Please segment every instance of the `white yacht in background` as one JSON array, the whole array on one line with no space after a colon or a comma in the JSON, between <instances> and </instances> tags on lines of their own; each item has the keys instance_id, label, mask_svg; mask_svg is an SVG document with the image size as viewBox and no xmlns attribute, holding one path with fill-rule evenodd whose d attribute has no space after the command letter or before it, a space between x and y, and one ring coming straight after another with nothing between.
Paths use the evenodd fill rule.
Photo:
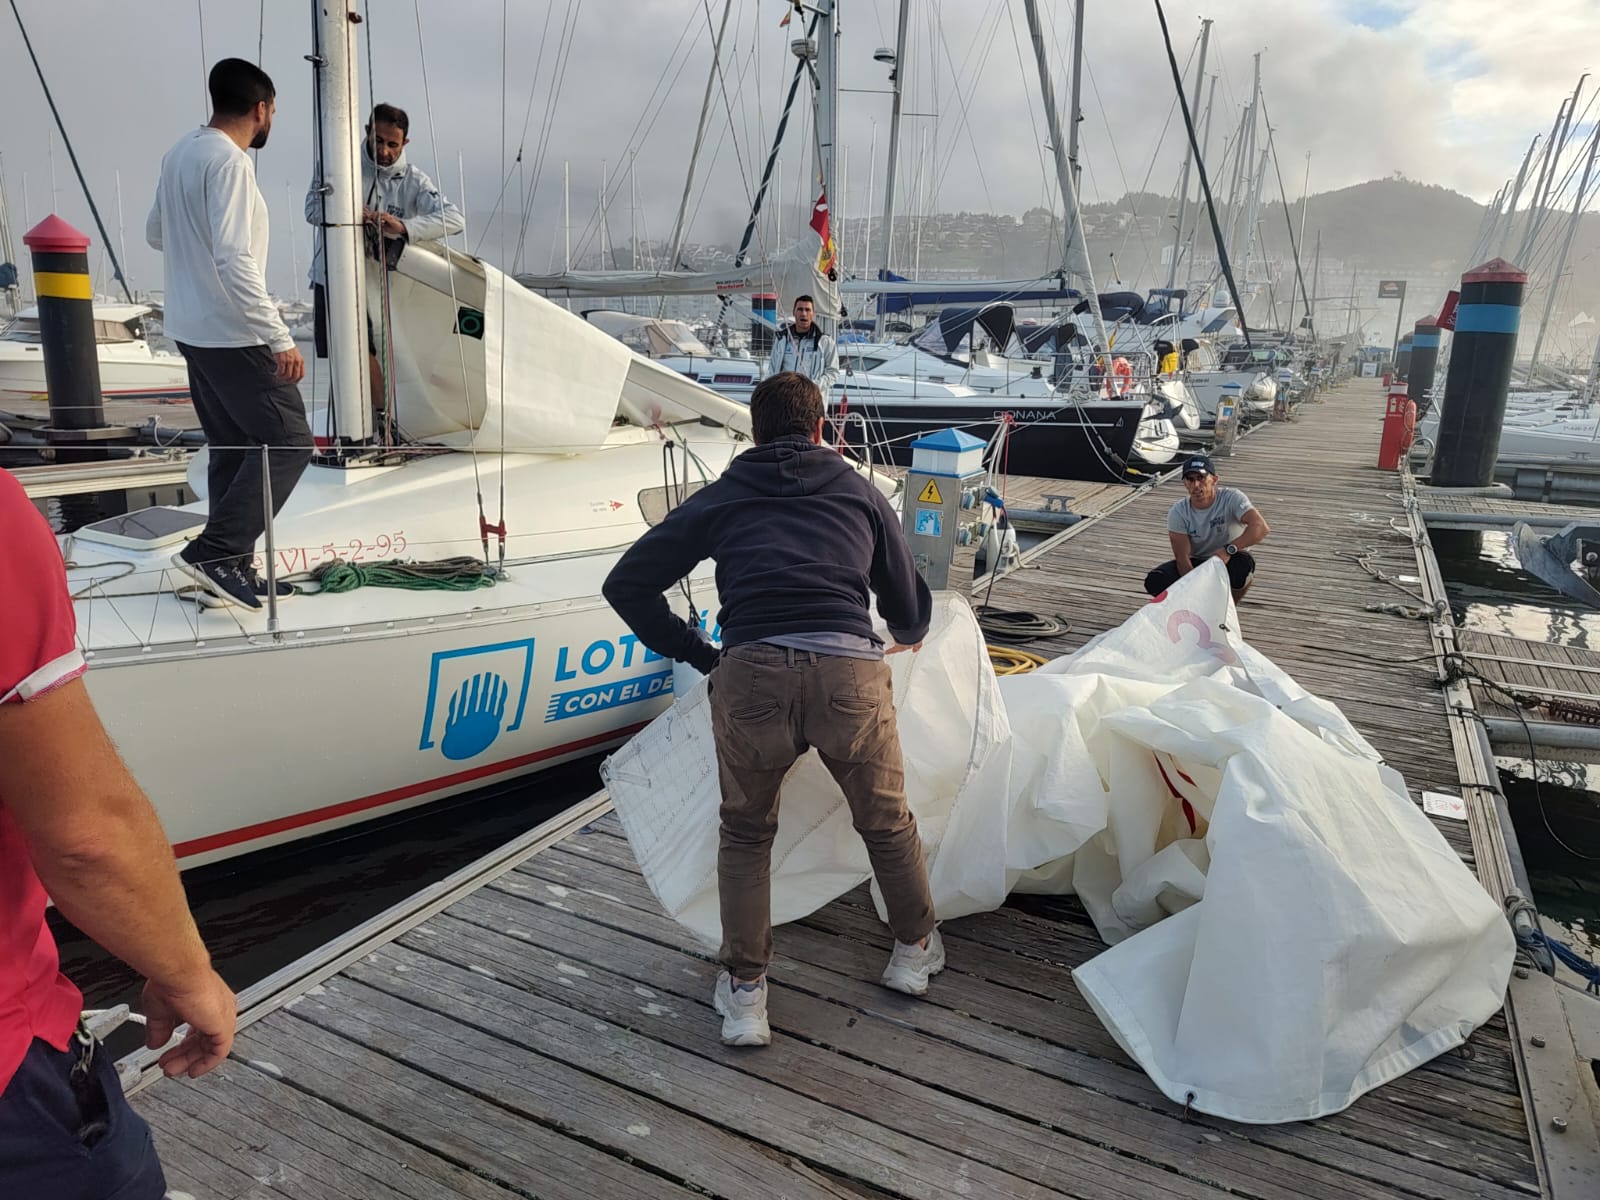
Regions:
<instances>
[{"instance_id":1,"label":"white yacht in background","mask_svg":"<svg viewBox=\"0 0 1600 1200\"><path fill-rule=\"evenodd\" d=\"M730 398L745 402L765 370L765 364L747 356L714 353L688 323L678 320L635 315L608 309L586 310L582 315L590 324L616 338L631 350Z\"/></svg>"},{"instance_id":2,"label":"white yacht in background","mask_svg":"<svg viewBox=\"0 0 1600 1200\"><path fill-rule=\"evenodd\" d=\"M146 326L155 311L150 305L95 302L93 309L96 346L102 391L107 399L164 402L189 401L189 383L186 363L180 354L153 349ZM10 400L44 400L48 396L37 306L23 309L0 333L0 407Z\"/></svg>"}]
</instances>

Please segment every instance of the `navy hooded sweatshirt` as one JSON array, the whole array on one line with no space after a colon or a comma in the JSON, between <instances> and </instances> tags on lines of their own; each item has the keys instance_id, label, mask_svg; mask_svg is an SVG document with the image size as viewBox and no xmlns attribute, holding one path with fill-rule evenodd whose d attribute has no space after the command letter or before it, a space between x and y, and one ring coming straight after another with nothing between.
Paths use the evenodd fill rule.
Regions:
<instances>
[{"instance_id":1,"label":"navy hooded sweatshirt","mask_svg":"<svg viewBox=\"0 0 1600 1200\"><path fill-rule=\"evenodd\" d=\"M709 674L718 652L672 609L663 594L707 557L715 560L724 648L783 635L831 632L873 637L868 590L878 596L878 610L896 641L910 646L926 637L932 609L931 594L916 569L897 516L885 497L837 452L796 434L751 448L733 459L720 478L689 498L643 535L622 557L603 583L604 596L647 648Z\"/></svg>"}]
</instances>

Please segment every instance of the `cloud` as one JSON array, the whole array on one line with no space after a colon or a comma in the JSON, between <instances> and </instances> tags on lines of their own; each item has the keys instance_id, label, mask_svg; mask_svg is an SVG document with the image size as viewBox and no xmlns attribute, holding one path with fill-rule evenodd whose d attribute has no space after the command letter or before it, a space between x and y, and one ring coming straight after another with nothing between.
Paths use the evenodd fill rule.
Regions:
<instances>
[{"instance_id":1,"label":"cloud","mask_svg":"<svg viewBox=\"0 0 1600 1200\"><path fill-rule=\"evenodd\" d=\"M465 192L471 240L494 259L541 268L563 256L563 163L570 164L572 241L577 252L595 247L601 160L610 174L609 227L613 243L626 243L629 229L663 240L674 225L706 80L718 0L571 1L509 7L478 0L423 5L421 34L410 6L375 6L367 26L378 95L413 112L412 154L453 196ZM1180 65L1192 55L1202 13L1216 16L1207 73L1218 73L1210 156L1215 167L1249 96L1252 55L1257 51L1287 189L1296 194L1310 150L1312 190L1328 190L1397 171L1487 200L1516 167L1529 138L1548 124L1600 39L1600 16L1591 0L1541 0L1537 21L1498 0L1168 2L1166 7ZM257 7L202 0L203 30L193 3L19 3L114 242L121 224L134 284L159 288L160 258L143 247L142 225L163 152L185 128L204 120L204 59L258 55ZM1054 201L1054 173L1028 34L1016 0L963 0L962 4L912 5L898 192L902 231L919 210L1017 212ZM1128 189L1174 191L1184 139L1152 5L1089 4L1082 145L1086 199L1114 199ZM794 62L777 0L735 0L690 212L689 240L737 242ZM310 26L303 5L269 5L261 53L280 90L278 122L257 171L273 217L270 285L286 293L309 259L309 231L299 217L311 163ZM871 52L894 41L895 0L857 0L848 8L842 63L840 160L849 164L833 205L846 218L881 208L889 106L885 69ZM51 208L94 233L19 37L0 35L0 110L8 114L3 177L15 227L36 220ZM755 248L771 250L781 211L784 242L802 234L812 195L809 110L798 107ZM1041 4L1058 99L1069 96L1070 4Z\"/></svg>"}]
</instances>

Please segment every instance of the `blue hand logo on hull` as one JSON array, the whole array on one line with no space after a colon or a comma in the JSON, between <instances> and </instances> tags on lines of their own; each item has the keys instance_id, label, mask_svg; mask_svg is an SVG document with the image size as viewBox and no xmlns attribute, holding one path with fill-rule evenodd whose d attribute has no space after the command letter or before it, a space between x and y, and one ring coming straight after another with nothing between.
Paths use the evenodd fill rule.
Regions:
<instances>
[{"instance_id":1,"label":"blue hand logo on hull","mask_svg":"<svg viewBox=\"0 0 1600 1200\"><path fill-rule=\"evenodd\" d=\"M505 711L508 687L497 673L484 672L461 684L450 700L444 735L439 748L445 757L454 760L471 758L487 749L500 734Z\"/></svg>"},{"instance_id":2,"label":"blue hand logo on hull","mask_svg":"<svg viewBox=\"0 0 1600 1200\"><path fill-rule=\"evenodd\" d=\"M532 673L535 640L531 638L433 653L431 660L419 750L437 749L449 761L472 760L487 751L504 735L521 729Z\"/></svg>"}]
</instances>

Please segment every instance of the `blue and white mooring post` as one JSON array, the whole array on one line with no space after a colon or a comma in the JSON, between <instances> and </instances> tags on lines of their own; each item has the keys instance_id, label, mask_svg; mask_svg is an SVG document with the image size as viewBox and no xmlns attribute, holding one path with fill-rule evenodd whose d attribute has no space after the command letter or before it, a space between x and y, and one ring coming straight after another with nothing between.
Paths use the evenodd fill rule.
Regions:
<instances>
[{"instance_id":1,"label":"blue and white mooring post","mask_svg":"<svg viewBox=\"0 0 1600 1200\"><path fill-rule=\"evenodd\" d=\"M987 442L958 429L944 429L911 442L912 459L903 496L903 526L919 572L932 591L948 587L950 570L959 534L959 516L963 492L984 477L983 458Z\"/></svg>"}]
</instances>

